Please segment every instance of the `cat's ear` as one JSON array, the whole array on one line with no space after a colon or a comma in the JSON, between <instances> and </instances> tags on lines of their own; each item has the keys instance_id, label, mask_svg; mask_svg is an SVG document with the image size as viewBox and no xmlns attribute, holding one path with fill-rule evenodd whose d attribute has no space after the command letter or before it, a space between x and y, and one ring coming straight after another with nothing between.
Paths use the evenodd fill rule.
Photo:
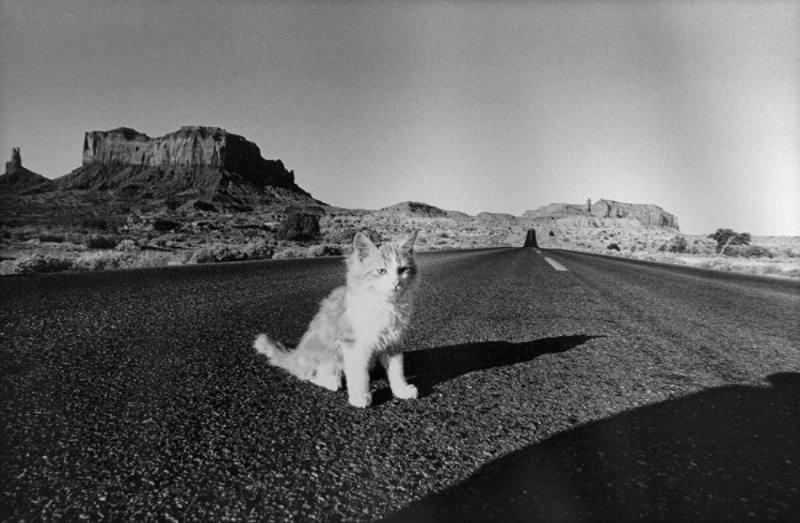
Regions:
<instances>
[{"instance_id":1,"label":"cat's ear","mask_svg":"<svg viewBox=\"0 0 800 523\"><path fill-rule=\"evenodd\" d=\"M414 245L417 236L418 230L414 229L401 243L400 246L401 252L405 255L413 254L414 250Z\"/></svg>"},{"instance_id":2,"label":"cat's ear","mask_svg":"<svg viewBox=\"0 0 800 523\"><path fill-rule=\"evenodd\" d=\"M360 232L355 235L353 242L354 253L358 261L362 261L370 256L377 248L365 234Z\"/></svg>"}]
</instances>

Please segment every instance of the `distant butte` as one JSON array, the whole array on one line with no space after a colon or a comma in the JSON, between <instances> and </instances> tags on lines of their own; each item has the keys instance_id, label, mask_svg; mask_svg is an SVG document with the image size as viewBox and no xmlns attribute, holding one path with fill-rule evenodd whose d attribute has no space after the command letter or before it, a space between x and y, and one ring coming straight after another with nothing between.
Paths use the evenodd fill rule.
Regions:
<instances>
[{"instance_id":1,"label":"distant butte","mask_svg":"<svg viewBox=\"0 0 800 523\"><path fill-rule=\"evenodd\" d=\"M522 217L536 221L576 218L592 218L631 219L647 227L661 227L679 230L678 218L657 205L649 204L639 204L627 203L603 199L592 204L590 200L585 205L564 203L553 203L533 210L525 211Z\"/></svg>"},{"instance_id":2,"label":"distant butte","mask_svg":"<svg viewBox=\"0 0 800 523\"><path fill-rule=\"evenodd\" d=\"M265 204L298 203L321 204L295 183L294 172L287 170L281 160L269 160L262 157L259 147L243 137L218 127L198 126L184 126L179 130L154 139L131 128L123 127L108 131L92 131L85 133L82 154L83 166L55 181L61 190L101 191L123 200L169 200L171 205L195 205L207 210L215 209L246 210Z\"/></svg>"}]
</instances>

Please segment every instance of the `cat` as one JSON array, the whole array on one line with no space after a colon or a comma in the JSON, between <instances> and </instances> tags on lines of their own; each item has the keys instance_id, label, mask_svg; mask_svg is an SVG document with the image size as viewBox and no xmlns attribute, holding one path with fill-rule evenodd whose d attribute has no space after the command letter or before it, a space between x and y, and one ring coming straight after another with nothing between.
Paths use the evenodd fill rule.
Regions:
<instances>
[{"instance_id":1,"label":"cat","mask_svg":"<svg viewBox=\"0 0 800 523\"><path fill-rule=\"evenodd\" d=\"M416 230L402 240L377 247L364 233L356 233L353 242L353 253L346 258L347 272L346 285L334 289L321 303L319 310L295 349L290 349L262 334L257 335L254 345L256 351L267 356L271 364L284 369L296 377L333 391L341 389L342 372L346 378L349 404L363 408L371 404L372 398L369 388L369 369L377 358L385 369L393 396L402 399L415 399L418 395L417 387L406 382L403 365L403 353L399 343L412 315L413 299L421 278L414 257L414 244L417 234Z\"/></svg>"}]
</instances>

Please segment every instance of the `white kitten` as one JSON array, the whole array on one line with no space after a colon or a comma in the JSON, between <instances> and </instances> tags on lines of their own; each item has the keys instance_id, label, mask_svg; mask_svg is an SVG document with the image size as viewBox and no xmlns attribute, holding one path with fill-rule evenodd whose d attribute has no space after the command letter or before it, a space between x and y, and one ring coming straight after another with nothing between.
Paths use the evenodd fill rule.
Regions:
<instances>
[{"instance_id":1,"label":"white kitten","mask_svg":"<svg viewBox=\"0 0 800 523\"><path fill-rule=\"evenodd\" d=\"M385 244L378 248L362 232L355 235L353 252L347 259L347 285L337 288L321 302L321 306L296 349L288 349L264 334L258 334L253 347L269 358L271 364L283 368L297 377L334 391L340 389L342 372L346 378L350 404L359 407L370 406L369 369L377 358L385 368L393 395L402 399L416 398L418 393L416 387L407 383L404 375L402 350L398 345L412 315L413 295L419 283L419 275L413 254L413 245L417 235L416 231L400 242Z\"/></svg>"}]
</instances>

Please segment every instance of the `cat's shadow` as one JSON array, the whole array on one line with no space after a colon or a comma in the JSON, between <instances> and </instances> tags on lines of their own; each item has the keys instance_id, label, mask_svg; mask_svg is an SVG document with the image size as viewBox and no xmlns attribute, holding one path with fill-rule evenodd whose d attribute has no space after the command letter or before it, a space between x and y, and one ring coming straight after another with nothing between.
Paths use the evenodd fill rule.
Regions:
<instances>
[{"instance_id":1,"label":"cat's shadow","mask_svg":"<svg viewBox=\"0 0 800 523\"><path fill-rule=\"evenodd\" d=\"M592 339L604 336L578 335L545 338L524 342L515 343L504 341L494 341L469 343L409 351L404 354L406 379L418 388L420 398L429 395L437 384L453 379L470 372L530 361L544 354L559 353L567 351L583 344ZM391 393L386 385L373 392L373 404L379 404L391 400ZM373 378L386 380L384 372L375 368Z\"/></svg>"}]
</instances>

